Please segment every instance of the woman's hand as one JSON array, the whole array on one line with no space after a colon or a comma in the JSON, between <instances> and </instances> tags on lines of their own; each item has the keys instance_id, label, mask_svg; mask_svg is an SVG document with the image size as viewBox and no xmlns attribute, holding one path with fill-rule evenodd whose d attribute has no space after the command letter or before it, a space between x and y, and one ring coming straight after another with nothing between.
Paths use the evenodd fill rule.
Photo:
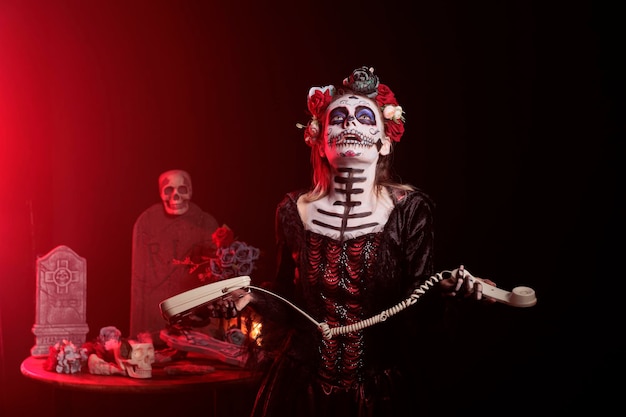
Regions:
<instances>
[{"instance_id":1,"label":"woman's hand","mask_svg":"<svg viewBox=\"0 0 626 417\"><path fill-rule=\"evenodd\" d=\"M453 270L450 277L443 279L440 283L442 290L442 294L447 297L461 297L467 299L472 299L477 301L484 300L485 302L492 303L497 301L488 297L483 297L482 281L490 285L497 286L494 282L488 279L475 279L462 265L458 268Z\"/></svg>"},{"instance_id":2,"label":"woman's hand","mask_svg":"<svg viewBox=\"0 0 626 417\"><path fill-rule=\"evenodd\" d=\"M243 289L238 289L229 293L228 296L223 297L216 300L207 306L210 316L216 318L233 318L238 316L240 311L247 306L253 297L250 291Z\"/></svg>"}]
</instances>

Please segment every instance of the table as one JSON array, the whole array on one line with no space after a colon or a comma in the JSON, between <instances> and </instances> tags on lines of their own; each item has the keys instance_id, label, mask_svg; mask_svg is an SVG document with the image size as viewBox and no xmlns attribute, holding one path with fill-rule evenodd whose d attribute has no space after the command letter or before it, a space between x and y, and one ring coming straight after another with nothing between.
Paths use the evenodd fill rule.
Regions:
<instances>
[{"instance_id":1,"label":"table","mask_svg":"<svg viewBox=\"0 0 626 417\"><path fill-rule=\"evenodd\" d=\"M199 409L206 410L201 415L226 416L230 415L245 416L251 407L259 378L253 372L212 360L205 359L190 353L183 361L176 360L176 364L208 365L216 368L212 372L203 374L169 375L164 369L167 364L153 365L153 377L148 379L137 379L119 375L95 375L85 372L74 374L61 374L43 369L46 358L28 357L21 364L20 370L25 377L51 386L55 391L55 407L57 415L66 417L74 412L85 413L86 407L92 410L83 415L109 415L123 411L127 414L148 415L174 415L189 412L197 413Z\"/></svg>"}]
</instances>

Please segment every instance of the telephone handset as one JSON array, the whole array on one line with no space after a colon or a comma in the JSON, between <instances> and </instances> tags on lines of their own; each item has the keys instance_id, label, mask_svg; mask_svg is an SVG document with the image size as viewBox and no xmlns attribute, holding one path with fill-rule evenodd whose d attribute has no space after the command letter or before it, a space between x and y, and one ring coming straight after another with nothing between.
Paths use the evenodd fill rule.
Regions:
<instances>
[{"instance_id":1,"label":"telephone handset","mask_svg":"<svg viewBox=\"0 0 626 417\"><path fill-rule=\"evenodd\" d=\"M478 278L471 277L472 279L481 282L483 292L483 296L495 299L496 301L516 307L530 307L535 305L537 300L535 295L535 291L531 288L526 286L520 286L513 288L511 292L506 291L489 284Z\"/></svg>"},{"instance_id":2,"label":"telephone handset","mask_svg":"<svg viewBox=\"0 0 626 417\"><path fill-rule=\"evenodd\" d=\"M461 267L449 272L444 270L444 273L457 274L461 274L463 279L469 280L472 285L477 281L481 283L483 295L502 303L517 307L527 307L534 306L537 300L536 299L535 292L532 288L524 286L520 286L513 288L512 292L508 292L488 283L481 279L473 276L462 266Z\"/></svg>"},{"instance_id":3,"label":"telephone handset","mask_svg":"<svg viewBox=\"0 0 626 417\"><path fill-rule=\"evenodd\" d=\"M483 295L502 303L517 307L530 307L535 305L537 300L533 288L522 286L515 287L511 293L487 283L483 280L473 276L462 266L452 271L443 271L432 276L417 288L413 292L408 298L372 317L350 325L330 328L327 323L319 323L305 312L286 299L268 290L250 285L251 280L249 276L241 276L219 281L189 290L162 301L159 305L163 318L171 325L178 323L185 317L193 313L197 308L208 305L220 298L229 296L233 291L243 289L250 290L252 289L266 293L285 302L305 316L319 328L325 339L330 339L334 336L360 330L385 320L413 304L428 290L444 279L455 274L462 274L462 278L471 282L480 281L482 287Z\"/></svg>"}]
</instances>

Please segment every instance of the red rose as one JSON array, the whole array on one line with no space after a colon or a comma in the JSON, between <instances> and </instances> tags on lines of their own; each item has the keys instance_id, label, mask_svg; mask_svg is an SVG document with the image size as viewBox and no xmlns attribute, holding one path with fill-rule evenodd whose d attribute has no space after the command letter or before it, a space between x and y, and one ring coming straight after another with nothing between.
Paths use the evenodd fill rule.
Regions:
<instances>
[{"instance_id":1,"label":"red rose","mask_svg":"<svg viewBox=\"0 0 626 417\"><path fill-rule=\"evenodd\" d=\"M394 142L399 142L404 132L404 124L400 121L389 120L385 122L385 132L388 137Z\"/></svg>"},{"instance_id":2,"label":"red rose","mask_svg":"<svg viewBox=\"0 0 626 417\"><path fill-rule=\"evenodd\" d=\"M404 123L400 120L385 120L385 134L394 142L399 142L404 132ZM385 105L392 105L397 106L398 104L394 94L388 86L381 83L378 87L378 94L376 97L376 102L381 108Z\"/></svg>"},{"instance_id":3,"label":"red rose","mask_svg":"<svg viewBox=\"0 0 626 417\"><path fill-rule=\"evenodd\" d=\"M332 99L331 88L326 88L324 92L320 89L315 89L314 93L308 97L307 105L311 115L321 120L321 115L325 110Z\"/></svg>"},{"instance_id":4,"label":"red rose","mask_svg":"<svg viewBox=\"0 0 626 417\"><path fill-rule=\"evenodd\" d=\"M56 370L57 362L57 356L58 352L56 348L54 346L50 346L49 349L49 353L47 358L43 365L43 368L47 371L54 371Z\"/></svg>"},{"instance_id":5,"label":"red rose","mask_svg":"<svg viewBox=\"0 0 626 417\"><path fill-rule=\"evenodd\" d=\"M216 230L212 235L212 239L215 244L218 248L222 247L226 247L230 245L234 240L234 233L226 224L216 229Z\"/></svg>"},{"instance_id":6,"label":"red rose","mask_svg":"<svg viewBox=\"0 0 626 417\"><path fill-rule=\"evenodd\" d=\"M387 104L398 105L394 94L387 85L381 83L378 87L378 93L376 97L376 101L380 108Z\"/></svg>"}]
</instances>

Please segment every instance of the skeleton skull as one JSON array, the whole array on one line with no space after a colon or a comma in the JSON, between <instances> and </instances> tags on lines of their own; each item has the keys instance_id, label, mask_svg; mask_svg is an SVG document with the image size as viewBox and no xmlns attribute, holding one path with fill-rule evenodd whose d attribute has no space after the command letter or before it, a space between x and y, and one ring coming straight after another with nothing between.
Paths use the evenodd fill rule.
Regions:
<instances>
[{"instance_id":1,"label":"skeleton skull","mask_svg":"<svg viewBox=\"0 0 626 417\"><path fill-rule=\"evenodd\" d=\"M152 378L152 365L155 361L155 352L153 343L146 343L133 340L121 342L120 347L115 349L115 358L120 368L123 369L128 376L134 378Z\"/></svg>"},{"instance_id":2,"label":"skeleton skull","mask_svg":"<svg viewBox=\"0 0 626 417\"><path fill-rule=\"evenodd\" d=\"M189 205L192 195L192 185L190 176L186 171L180 170L170 170L163 173L159 176L159 188L160 194L166 213L173 215L181 215L185 213L189 210Z\"/></svg>"}]
</instances>

